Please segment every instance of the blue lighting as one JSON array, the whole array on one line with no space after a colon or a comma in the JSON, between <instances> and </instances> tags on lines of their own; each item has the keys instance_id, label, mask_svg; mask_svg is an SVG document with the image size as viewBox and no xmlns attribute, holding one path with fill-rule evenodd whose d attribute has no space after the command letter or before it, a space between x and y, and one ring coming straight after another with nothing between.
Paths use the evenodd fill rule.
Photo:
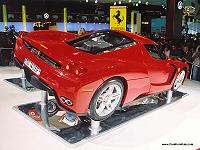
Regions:
<instances>
[{"instance_id":1,"label":"blue lighting","mask_svg":"<svg viewBox=\"0 0 200 150\"><path fill-rule=\"evenodd\" d=\"M87 31L95 30L100 29L98 30L103 29L109 29L109 23L105 24L100 23L102 24L96 23L97 24L91 23L67 23L67 31L77 31L81 28L85 28L86 32ZM16 31L23 31L23 23L21 22L8 22L8 26L13 25L15 26ZM29 32L33 31L33 22L27 22L27 31ZM58 22L57 25L57 27L59 31L63 31L64 29L64 23ZM4 23L2 22L0 22L0 31L3 32L4 30Z\"/></svg>"}]
</instances>

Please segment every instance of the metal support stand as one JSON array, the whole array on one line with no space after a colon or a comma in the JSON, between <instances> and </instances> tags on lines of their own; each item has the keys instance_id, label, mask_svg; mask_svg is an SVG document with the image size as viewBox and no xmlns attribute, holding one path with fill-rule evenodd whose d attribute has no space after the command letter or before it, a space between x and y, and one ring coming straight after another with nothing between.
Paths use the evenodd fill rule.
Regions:
<instances>
[{"instance_id":1,"label":"metal support stand","mask_svg":"<svg viewBox=\"0 0 200 150\"><path fill-rule=\"evenodd\" d=\"M171 90L170 89L167 93L167 98L166 102L167 104L171 103L172 99L172 97L173 91Z\"/></svg>"},{"instance_id":2,"label":"metal support stand","mask_svg":"<svg viewBox=\"0 0 200 150\"><path fill-rule=\"evenodd\" d=\"M43 121L44 126L47 128L49 128L48 112L48 107L47 109L48 105L48 95L47 91L41 91L41 103L40 101L41 109L41 117Z\"/></svg>"},{"instance_id":3,"label":"metal support stand","mask_svg":"<svg viewBox=\"0 0 200 150\"><path fill-rule=\"evenodd\" d=\"M22 83L22 88L26 89L26 81L25 72L23 68L22 71L22 75L21 79Z\"/></svg>"},{"instance_id":4,"label":"metal support stand","mask_svg":"<svg viewBox=\"0 0 200 150\"><path fill-rule=\"evenodd\" d=\"M100 121L96 121L91 119L91 126L89 128L91 132L90 134L92 135L96 135L99 134L99 133L101 130L102 129L100 125Z\"/></svg>"},{"instance_id":5,"label":"metal support stand","mask_svg":"<svg viewBox=\"0 0 200 150\"><path fill-rule=\"evenodd\" d=\"M23 68L22 70L22 79L26 79L25 74L25 72Z\"/></svg>"}]
</instances>

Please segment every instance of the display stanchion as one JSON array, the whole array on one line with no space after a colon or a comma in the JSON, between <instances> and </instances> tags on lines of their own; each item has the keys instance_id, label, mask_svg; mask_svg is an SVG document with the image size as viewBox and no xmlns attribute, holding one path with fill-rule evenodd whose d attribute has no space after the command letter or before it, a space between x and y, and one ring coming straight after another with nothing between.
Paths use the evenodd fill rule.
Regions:
<instances>
[{"instance_id":1,"label":"display stanchion","mask_svg":"<svg viewBox=\"0 0 200 150\"><path fill-rule=\"evenodd\" d=\"M99 133L101 130L102 129L100 125L100 121L96 121L91 119L91 124L89 128L91 132L90 134L92 135L96 135L99 134Z\"/></svg>"},{"instance_id":2,"label":"display stanchion","mask_svg":"<svg viewBox=\"0 0 200 150\"><path fill-rule=\"evenodd\" d=\"M25 72L23 68L22 71L22 79L21 77L22 83L22 88L24 88L25 90L26 86L26 81Z\"/></svg>"},{"instance_id":3,"label":"display stanchion","mask_svg":"<svg viewBox=\"0 0 200 150\"><path fill-rule=\"evenodd\" d=\"M25 74L25 72L23 68L22 70L22 79L26 79Z\"/></svg>"},{"instance_id":4,"label":"display stanchion","mask_svg":"<svg viewBox=\"0 0 200 150\"><path fill-rule=\"evenodd\" d=\"M167 98L166 102L167 104L171 103L172 99L173 91L171 90L170 89L167 93Z\"/></svg>"},{"instance_id":5,"label":"display stanchion","mask_svg":"<svg viewBox=\"0 0 200 150\"><path fill-rule=\"evenodd\" d=\"M47 109L48 105L48 95L47 91L41 91L41 103L40 101L41 109L41 116L43 123L46 128L47 128L51 127L49 126L48 113L48 107Z\"/></svg>"}]
</instances>

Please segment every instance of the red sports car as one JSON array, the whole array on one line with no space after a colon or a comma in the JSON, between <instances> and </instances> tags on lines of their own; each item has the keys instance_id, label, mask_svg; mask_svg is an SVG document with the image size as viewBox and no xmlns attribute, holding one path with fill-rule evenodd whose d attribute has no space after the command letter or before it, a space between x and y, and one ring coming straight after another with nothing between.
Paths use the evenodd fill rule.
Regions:
<instances>
[{"instance_id":1,"label":"red sports car","mask_svg":"<svg viewBox=\"0 0 200 150\"><path fill-rule=\"evenodd\" d=\"M160 51L156 43L144 37L131 33L123 31L104 30L100 30L81 36L71 33L55 31L38 31L27 33L22 33L17 40L15 50L15 56L17 64L24 68L27 80L41 90L46 90L51 94L55 95L58 105L64 110L78 114L86 114L95 120L102 120L108 118L118 107L130 102L139 97L171 89L176 91L187 77L188 73L188 66L186 63L176 60L172 60L166 59L165 55Z\"/></svg>"}]
</instances>

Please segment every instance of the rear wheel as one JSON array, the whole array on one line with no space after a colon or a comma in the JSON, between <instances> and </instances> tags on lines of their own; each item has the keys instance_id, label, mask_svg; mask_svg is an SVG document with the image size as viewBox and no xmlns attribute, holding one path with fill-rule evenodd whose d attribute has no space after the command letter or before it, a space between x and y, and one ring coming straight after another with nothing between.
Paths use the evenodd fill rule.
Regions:
<instances>
[{"instance_id":1,"label":"rear wheel","mask_svg":"<svg viewBox=\"0 0 200 150\"><path fill-rule=\"evenodd\" d=\"M48 100L48 113L49 117L52 117L53 116L58 112L59 108L57 104L54 100Z\"/></svg>"},{"instance_id":2,"label":"rear wheel","mask_svg":"<svg viewBox=\"0 0 200 150\"><path fill-rule=\"evenodd\" d=\"M118 79L114 79L106 82L102 85L100 87L95 93L91 101L89 108L89 116L94 120L98 121L106 119L111 116L121 103L124 93L124 87L123 83L119 80Z\"/></svg>"},{"instance_id":3,"label":"rear wheel","mask_svg":"<svg viewBox=\"0 0 200 150\"><path fill-rule=\"evenodd\" d=\"M180 86L182 85L185 78L186 72L185 70L181 70L177 76L172 87L173 92L174 91L177 91Z\"/></svg>"}]
</instances>

